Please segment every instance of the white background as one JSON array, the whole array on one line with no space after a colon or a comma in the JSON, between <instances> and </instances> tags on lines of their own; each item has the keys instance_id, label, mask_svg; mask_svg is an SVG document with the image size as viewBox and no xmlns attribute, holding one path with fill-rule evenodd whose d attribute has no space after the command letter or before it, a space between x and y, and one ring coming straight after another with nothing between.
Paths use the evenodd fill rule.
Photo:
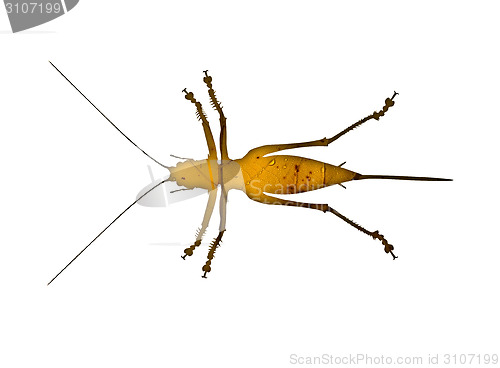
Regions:
<instances>
[{"instance_id":1,"label":"white background","mask_svg":"<svg viewBox=\"0 0 500 368\"><path fill-rule=\"evenodd\" d=\"M12 35L6 13L0 10L0 121L1 179L0 284L0 367L288 367L291 353L300 356L368 354L374 357L422 356L426 362L428 354L499 353L499 285L498 194L499 73L498 36L500 32L496 2L349 2L176 2L86 1L59 19L25 32ZM326 148L311 148L292 152L334 164L347 161L345 167L366 174L420 175L453 178L453 182L362 181L299 195L298 200L326 203L370 230L379 230L395 246L396 262L383 252L382 245L329 214L303 209L265 206L251 201L241 192L230 192L227 229L207 280L200 278L209 240L217 235L218 215L216 210L204 244L185 262L179 257L193 240L205 208L207 195L162 208L133 207L48 288L46 283L149 184L148 164L158 178L166 173L125 140L47 62L51 60L134 141L152 156L170 165L176 162L169 154L202 159L207 153L202 128L181 90L186 87L206 106L217 141L219 120L209 106L202 71L208 68L228 119L228 146L231 158L238 158L257 145L317 139L332 135L381 107L394 90L400 93L393 108L379 122L373 120Z\"/></svg>"}]
</instances>

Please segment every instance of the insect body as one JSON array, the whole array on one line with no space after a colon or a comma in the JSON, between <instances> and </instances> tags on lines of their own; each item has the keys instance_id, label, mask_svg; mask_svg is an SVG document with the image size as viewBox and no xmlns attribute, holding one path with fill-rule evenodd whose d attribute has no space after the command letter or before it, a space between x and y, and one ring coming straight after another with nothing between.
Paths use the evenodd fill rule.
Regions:
<instances>
[{"instance_id":1,"label":"insect body","mask_svg":"<svg viewBox=\"0 0 500 368\"><path fill-rule=\"evenodd\" d=\"M53 278L51 282L108 228L113 223L134 204L158 186L167 181L173 181L187 189L201 188L207 190L209 194L207 205L201 226L192 245L184 250L183 258L190 256L201 243L214 209L217 194L220 187L220 218L219 233L211 243L205 264L202 268L204 277L210 272L215 252L219 246L226 228L226 212L228 193L231 189L244 191L250 199L264 204L302 207L332 213L360 231L382 242L385 252L397 258L393 253L394 247L377 231L370 231L352 221L327 204L306 203L274 197L273 195L293 194L319 189L353 180L372 179L388 179L434 181L447 181L452 180L439 178L383 175L363 175L338 166L302 157L275 154L288 149L317 146L327 146L348 132L372 119L378 120L382 116L394 105L395 91L392 97L386 99L383 108L362 119L330 138L325 138L307 142L267 145L252 149L242 158L233 160L228 157L227 146L226 118L212 86L212 77L205 71L203 80L207 86L211 104L219 114L220 130L219 144L221 159L219 160L215 143L208 120L203 110L201 103L196 100L193 93L183 89L186 99L195 105L197 118L201 121L209 152L207 159L194 161L190 159L180 162L172 168L161 164L143 151L146 155L162 166L166 167L170 172L169 178L158 183L139 197L116 218L65 267ZM137 145L128 138L77 89L115 128L137 147Z\"/></svg>"}]
</instances>

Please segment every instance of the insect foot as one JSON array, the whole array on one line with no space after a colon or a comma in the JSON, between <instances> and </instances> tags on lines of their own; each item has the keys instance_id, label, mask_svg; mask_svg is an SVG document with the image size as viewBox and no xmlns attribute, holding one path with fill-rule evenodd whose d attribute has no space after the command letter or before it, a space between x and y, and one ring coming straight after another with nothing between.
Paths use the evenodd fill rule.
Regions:
<instances>
[{"instance_id":1,"label":"insect foot","mask_svg":"<svg viewBox=\"0 0 500 368\"><path fill-rule=\"evenodd\" d=\"M208 70L206 70L202 72L205 74L205 78L204 76L203 81L207 84L209 88L212 88L211 81L212 83L212 77L208 75Z\"/></svg>"},{"instance_id":2,"label":"insect foot","mask_svg":"<svg viewBox=\"0 0 500 368\"><path fill-rule=\"evenodd\" d=\"M392 256L394 261L396 258L399 258L391 251L394 250L394 246L388 243L388 242L381 233L380 235L378 231L379 230L372 232L370 235L375 239L376 239L380 240L385 247L384 249L386 253L391 253Z\"/></svg>"},{"instance_id":3,"label":"insect foot","mask_svg":"<svg viewBox=\"0 0 500 368\"><path fill-rule=\"evenodd\" d=\"M206 229L206 224L203 224L201 228L197 229L196 234L196 239L194 243L188 248L184 249L184 253L186 253L180 258L186 259L186 256L192 256L195 249L196 248L200 245L204 234Z\"/></svg>"},{"instance_id":4,"label":"insect foot","mask_svg":"<svg viewBox=\"0 0 500 368\"><path fill-rule=\"evenodd\" d=\"M196 240L195 243L188 248L187 247L184 251L185 254L180 258L186 259L186 256L192 256L193 254L194 249L200 245L201 244L201 240Z\"/></svg>"},{"instance_id":5,"label":"insect foot","mask_svg":"<svg viewBox=\"0 0 500 368\"><path fill-rule=\"evenodd\" d=\"M192 92L188 92L186 88L181 91L185 93L185 98L190 101L194 103L195 103L194 98L194 94Z\"/></svg>"},{"instance_id":6,"label":"insect foot","mask_svg":"<svg viewBox=\"0 0 500 368\"><path fill-rule=\"evenodd\" d=\"M375 111L372 115L375 120L379 120L380 117L385 115L385 114L388 110L388 109L394 105L394 101L393 100L398 93L396 92L394 92L393 96L389 99L388 97L385 101L385 105L382 110L377 112Z\"/></svg>"},{"instance_id":7,"label":"insect foot","mask_svg":"<svg viewBox=\"0 0 500 368\"><path fill-rule=\"evenodd\" d=\"M207 273L211 271L211 269L210 265L211 261L207 261L205 265L202 268L203 272L204 270L204 275L203 273L202 278L207 278L206 275Z\"/></svg>"}]
</instances>

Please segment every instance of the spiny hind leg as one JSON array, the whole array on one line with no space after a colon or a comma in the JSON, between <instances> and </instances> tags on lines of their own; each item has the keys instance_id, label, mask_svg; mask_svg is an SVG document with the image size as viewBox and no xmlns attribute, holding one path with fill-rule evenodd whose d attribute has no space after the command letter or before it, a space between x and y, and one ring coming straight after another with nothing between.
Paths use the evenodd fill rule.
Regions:
<instances>
[{"instance_id":1,"label":"spiny hind leg","mask_svg":"<svg viewBox=\"0 0 500 368\"><path fill-rule=\"evenodd\" d=\"M197 232L196 237L194 244L184 250L185 254L181 257L184 259L188 256L192 256L194 249L200 245L204 234L208 226L210 219L212 215L216 200L217 188L209 192L209 197L208 201L201 227Z\"/></svg>"},{"instance_id":2,"label":"spiny hind leg","mask_svg":"<svg viewBox=\"0 0 500 368\"><path fill-rule=\"evenodd\" d=\"M185 98L194 104L195 104L197 110L196 113L197 118L202 121L202 125L207 143L209 153L208 160L217 160L217 154L216 147L212 132L207 118L203 110L201 103L196 100L192 92L188 92L186 88L182 91L186 94Z\"/></svg>"},{"instance_id":3,"label":"spiny hind leg","mask_svg":"<svg viewBox=\"0 0 500 368\"><path fill-rule=\"evenodd\" d=\"M388 243L382 234L380 234L378 230L371 232L362 227L346 217L334 209L328 206L327 211L334 214L346 222L360 231L372 237L381 241L384 246L384 251L391 254L395 260L398 257L394 255L393 250L394 250L394 246Z\"/></svg>"},{"instance_id":4,"label":"spiny hind leg","mask_svg":"<svg viewBox=\"0 0 500 368\"><path fill-rule=\"evenodd\" d=\"M211 243L207 257L207 260L205 264L201 269L205 272L201 277L206 278L207 273L211 271L211 264L215 254L216 249L219 247L222 237L225 231L226 219L227 197L227 190L226 192L223 186L222 187L220 201L220 215L221 221L220 219L219 233L217 237Z\"/></svg>"},{"instance_id":5,"label":"spiny hind leg","mask_svg":"<svg viewBox=\"0 0 500 368\"><path fill-rule=\"evenodd\" d=\"M316 146L327 146L345 134L372 119L379 120L380 117L385 115L389 108L394 105L394 99L397 94L395 91L393 97L385 99L385 104L382 110L373 112L373 113L353 124L331 138L325 138L312 141L296 143L287 144L267 145L255 148L249 151L245 157L252 156L258 159L259 158L267 154L284 150L296 148Z\"/></svg>"},{"instance_id":6,"label":"spiny hind leg","mask_svg":"<svg viewBox=\"0 0 500 368\"><path fill-rule=\"evenodd\" d=\"M222 160L229 160L227 149L227 143L226 122L226 118L223 112L222 107L215 94L212 84L212 77L208 75L208 70L204 71L205 76L203 79L209 89L209 93L211 104L215 110L219 113L220 127L220 144L221 156Z\"/></svg>"},{"instance_id":7,"label":"spiny hind leg","mask_svg":"<svg viewBox=\"0 0 500 368\"><path fill-rule=\"evenodd\" d=\"M259 195L249 195L249 198L255 201L266 204L291 206L308 208L312 209L319 210L325 213L330 212L343 220L360 231L372 237L381 241L384 246L385 253L390 253L394 259L398 258L393 253L394 248L384 237L378 230L371 232L361 226L357 224L326 204L321 204L307 203L288 200L283 199L274 197L262 193Z\"/></svg>"}]
</instances>

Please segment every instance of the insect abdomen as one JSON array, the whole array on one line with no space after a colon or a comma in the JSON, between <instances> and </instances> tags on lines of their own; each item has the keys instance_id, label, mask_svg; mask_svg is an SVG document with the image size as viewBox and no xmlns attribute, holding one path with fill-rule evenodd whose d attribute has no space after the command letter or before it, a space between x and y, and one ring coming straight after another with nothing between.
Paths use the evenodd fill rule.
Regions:
<instances>
[{"instance_id":1,"label":"insect abdomen","mask_svg":"<svg viewBox=\"0 0 500 368\"><path fill-rule=\"evenodd\" d=\"M251 191L261 190L268 193L279 194L290 194L304 192L318 189L348 181L353 179L356 173L340 167L314 160L300 157L292 156L279 155L263 157L249 161L245 160L241 164L247 189Z\"/></svg>"}]
</instances>

